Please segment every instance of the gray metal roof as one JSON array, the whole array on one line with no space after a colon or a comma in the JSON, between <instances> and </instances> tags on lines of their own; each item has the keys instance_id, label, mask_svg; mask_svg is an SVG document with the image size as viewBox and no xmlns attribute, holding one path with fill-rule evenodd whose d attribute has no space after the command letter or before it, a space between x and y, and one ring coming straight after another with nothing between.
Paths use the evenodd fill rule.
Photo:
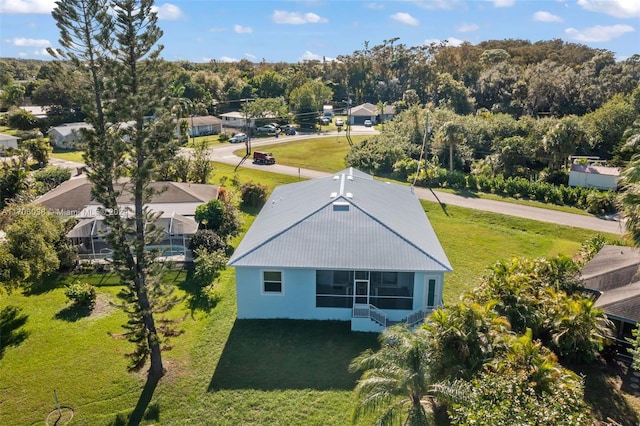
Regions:
<instances>
[{"instance_id":1,"label":"gray metal roof","mask_svg":"<svg viewBox=\"0 0 640 426\"><path fill-rule=\"evenodd\" d=\"M451 271L451 266L434 232L418 199L409 187L376 181L371 176L354 169L349 169L332 176L278 187L274 191L229 261L230 266L353 269L407 271Z\"/></svg>"}]
</instances>

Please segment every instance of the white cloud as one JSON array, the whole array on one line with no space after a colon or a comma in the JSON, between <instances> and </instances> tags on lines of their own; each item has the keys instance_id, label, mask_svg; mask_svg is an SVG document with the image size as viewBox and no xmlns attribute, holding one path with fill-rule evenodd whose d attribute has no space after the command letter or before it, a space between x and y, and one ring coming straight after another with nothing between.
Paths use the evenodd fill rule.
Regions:
<instances>
[{"instance_id":1,"label":"white cloud","mask_svg":"<svg viewBox=\"0 0 640 426\"><path fill-rule=\"evenodd\" d=\"M515 0L493 0L494 7L498 8L507 7L511 7L515 5Z\"/></svg>"},{"instance_id":2,"label":"white cloud","mask_svg":"<svg viewBox=\"0 0 640 426\"><path fill-rule=\"evenodd\" d=\"M391 19L395 21L406 25L413 26L417 26L419 25L419 21L415 18L410 15L410 14L403 12L399 12L392 15L391 14Z\"/></svg>"},{"instance_id":3,"label":"white cloud","mask_svg":"<svg viewBox=\"0 0 640 426\"><path fill-rule=\"evenodd\" d=\"M550 13L545 11L538 11L534 13L533 18L534 21L544 22L559 23L565 21L561 17Z\"/></svg>"},{"instance_id":4,"label":"white cloud","mask_svg":"<svg viewBox=\"0 0 640 426\"><path fill-rule=\"evenodd\" d=\"M253 33L253 29L250 27L245 27L241 25L236 24L235 26L234 24L234 32L238 34L249 34Z\"/></svg>"},{"instance_id":5,"label":"white cloud","mask_svg":"<svg viewBox=\"0 0 640 426\"><path fill-rule=\"evenodd\" d=\"M277 24L291 24L296 25L313 23L325 23L329 21L314 13L304 13L275 10L272 16L272 21Z\"/></svg>"},{"instance_id":6,"label":"white cloud","mask_svg":"<svg viewBox=\"0 0 640 426\"><path fill-rule=\"evenodd\" d=\"M375 2L365 3L365 7L369 9L378 10L384 9L384 4L382 3Z\"/></svg>"},{"instance_id":7,"label":"white cloud","mask_svg":"<svg viewBox=\"0 0 640 426\"><path fill-rule=\"evenodd\" d=\"M417 0L413 3L419 7L430 10L449 10L458 9L458 5L461 3L457 0Z\"/></svg>"},{"instance_id":8,"label":"white cloud","mask_svg":"<svg viewBox=\"0 0 640 426\"><path fill-rule=\"evenodd\" d=\"M15 14L50 14L55 7L55 0L0 0L0 13Z\"/></svg>"},{"instance_id":9,"label":"white cloud","mask_svg":"<svg viewBox=\"0 0 640 426\"><path fill-rule=\"evenodd\" d=\"M52 44L48 40L44 39L17 38L9 39L9 41L12 45L20 47L48 47Z\"/></svg>"},{"instance_id":10,"label":"white cloud","mask_svg":"<svg viewBox=\"0 0 640 426\"><path fill-rule=\"evenodd\" d=\"M184 14L180 8L170 3L165 3L159 6L154 6L153 9L157 14L159 20L177 20L183 18Z\"/></svg>"},{"instance_id":11,"label":"white cloud","mask_svg":"<svg viewBox=\"0 0 640 426\"><path fill-rule=\"evenodd\" d=\"M312 60L322 60L322 56L317 54L315 54L309 51L305 51L299 59L299 61Z\"/></svg>"},{"instance_id":12,"label":"white cloud","mask_svg":"<svg viewBox=\"0 0 640 426\"><path fill-rule=\"evenodd\" d=\"M637 0L578 0L578 5L589 11L602 13L620 18L627 18L640 17L640 2Z\"/></svg>"},{"instance_id":13,"label":"white cloud","mask_svg":"<svg viewBox=\"0 0 640 426\"><path fill-rule=\"evenodd\" d=\"M626 33L635 31L635 29L629 25L617 24L618 25L606 26L602 26L598 25L580 30L573 28L567 28L565 31L568 37L574 40L582 42L605 42L610 41L625 34Z\"/></svg>"},{"instance_id":14,"label":"white cloud","mask_svg":"<svg viewBox=\"0 0 640 426\"><path fill-rule=\"evenodd\" d=\"M450 37L448 38L443 40L439 39L427 39L424 41L424 45L429 45L433 43L437 45L447 42L446 43L447 46L452 46L454 47L462 45L464 42L464 40L459 39L455 37Z\"/></svg>"},{"instance_id":15,"label":"white cloud","mask_svg":"<svg viewBox=\"0 0 640 426\"><path fill-rule=\"evenodd\" d=\"M477 24L461 24L463 25L459 25L456 29L457 32L462 32L462 33L478 31L479 27Z\"/></svg>"},{"instance_id":16,"label":"white cloud","mask_svg":"<svg viewBox=\"0 0 640 426\"><path fill-rule=\"evenodd\" d=\"M225 56L221 56L223 57L220 57L220 61L223 62L239 62L239 60L235 58Z\"/></svg>"},{"instance_id":17,"label":"white cloud","mask_svg":"<svg viewBox=\"0 0 640 426\"><path fill-rule=\"evenodd\" d=\"M257 58L258 57L250 53L245 53L245 55L244 56L249 59L253 61L255 61Z\"/></svg>"}]
</instances>

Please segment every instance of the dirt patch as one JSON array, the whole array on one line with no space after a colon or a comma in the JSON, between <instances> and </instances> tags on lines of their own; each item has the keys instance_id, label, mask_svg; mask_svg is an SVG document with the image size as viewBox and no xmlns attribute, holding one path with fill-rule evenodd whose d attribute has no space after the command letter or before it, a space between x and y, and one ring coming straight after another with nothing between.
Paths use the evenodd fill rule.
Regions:
<instances>
[{"instance_id":1,"label":"dirt patch","mask_svg":"<svg viewBox=\"0 0 640 426\"><path fill-rule=\"evenodd\" d=\"M110 295L103 293L98 293L95 303L90 313L89 318L98 318L106 316L118 308L113 305L113 300Z\"/></svg>"}]
</instances>

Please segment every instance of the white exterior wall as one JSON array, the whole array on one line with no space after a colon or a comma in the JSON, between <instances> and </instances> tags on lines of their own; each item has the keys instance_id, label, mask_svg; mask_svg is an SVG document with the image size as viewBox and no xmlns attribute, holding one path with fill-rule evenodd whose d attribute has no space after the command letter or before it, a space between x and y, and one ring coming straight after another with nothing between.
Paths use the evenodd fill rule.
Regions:
<instances>
[{"instance_id":1,"label":"white exterior wall","mask_svg":"<svg viewBox=\"0 0 640 426\"><path fill-rule=\"evenodd\" d=\"M618 177L617 176L592 173L587 173L571 171L569 177L569 186L592 187L604 190L616 190Z\"/></svg>"},{"instance_id":2,"label":"white exterior wall","mask_svg":"<svg viewBox=\"0 0 640 426\"><path fill-rule=\"evenodd\" d=\"M12 140L6 139L8 140L0 140L0 146L8 148L18 149L18 144L17 140Z\"/></svg>"}]
</instances>

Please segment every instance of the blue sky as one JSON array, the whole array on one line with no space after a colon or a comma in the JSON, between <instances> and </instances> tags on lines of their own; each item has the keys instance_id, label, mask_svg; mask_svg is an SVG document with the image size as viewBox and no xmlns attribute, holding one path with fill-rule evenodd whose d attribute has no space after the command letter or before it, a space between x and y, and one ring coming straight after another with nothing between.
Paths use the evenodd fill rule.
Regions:
<instances>
[{"instance_id":1,"label":"blue sky","mask_svg":"<svg viewBox=\"0 0 640 426\"><path fill-rule=\"evenodd\" d=\"M308 59L332 59L364 48L365 42L371 47L397 37L398 42L410 47L447 39L452 46L467 41L473 44L492 39L524 39L532 41L560 39L614 52L618 61L640 52L640 0L412 0L380 1L328 0L171 0L156 2L160 25L164 32L161 43L165 46L162 56L168 60L186 60L194 62L249 60L253 62L298 62ZM50 13L55 4L54 0L0 0L0 57L14 57L50 59L45 51L46 47L57 47L58 32Z\"/></svg>"}]
</instances>

